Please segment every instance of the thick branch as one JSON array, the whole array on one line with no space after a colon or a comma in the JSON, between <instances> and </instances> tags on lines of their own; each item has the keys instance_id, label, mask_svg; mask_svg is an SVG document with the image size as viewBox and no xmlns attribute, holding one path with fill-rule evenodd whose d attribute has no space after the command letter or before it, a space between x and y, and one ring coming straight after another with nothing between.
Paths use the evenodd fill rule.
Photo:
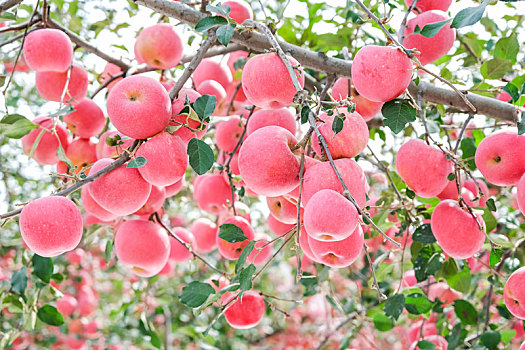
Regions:
<instances>
[{"instance_id":1,"label":"thick branch","mask_svg":"<svg viewBox=\"0 0 525 350\"><path fill-rule=\"evenodd\" d=\"M2 2L0 4L0 14L21 3L24 0L6 0Z\"/></svg>"},{"instance_id":2,"label":"thick branch","mask_svg":"<svg viewBox=\"0 0 525 350\"><path fill-rule=\"evenodd\" d=\"M341 59L328 57L325 53L311 51L279 40L280 45L284 52L291 55L305 67L347 78L351 78L351 63ZM465 95L479 113L490 117L515 123L519 120L521 110L516 106L491 98L473 94ZM163 0L133 0L137 3L147 7L157 12L179 20L192 26L196 25L199 20L206 15L178 2ZM464 101L453 90L437 87L429 83L421 82L417 86L412 82L409 87L409 91L413 95L421 94L422 98L429 102L452 106L464 111L466 110ZM259 33L244 31L243 33L235 32L232 41L241 44L254 51L261 52L272 47L265 35Z\"/></svg>"}]
</instances>

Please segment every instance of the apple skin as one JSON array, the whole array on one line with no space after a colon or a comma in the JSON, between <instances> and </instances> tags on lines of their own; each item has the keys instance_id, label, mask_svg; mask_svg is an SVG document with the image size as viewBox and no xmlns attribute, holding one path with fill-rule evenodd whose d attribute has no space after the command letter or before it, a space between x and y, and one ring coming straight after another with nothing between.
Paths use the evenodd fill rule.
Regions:
<instances>
[{"instance_id":1,"label":"apple skin","mask_svg":"<svg viewBox=\"0 0 525 350\"><path fill-rule=\"evenodd\" d=\"M146 202L135 214L141 216L146 215L150 215L161 210L165 200L166 196L164 187L152 185L150 194Z\"/></svg>"},{"instance_id":2,"label":"apple skin","mask_svg":"<svg viewBox=\"0 0 525 350\"><path fill-rule=\"evenodd\" d=\"M247 2L242 0L232 0L222 3L225 5L230 6L231 10L229 16L233 19L239 24L243 23L246 19L253 19L253 12L251 8Z\"/></svg>"},{"instance_id":3,"label":"apple skin","mask_svg":"<svg viewBox=\"0 0 525 350\"><path fill-rule=\"evenodd\" d=\"M443 12L434 10L421 13L407 22L403 44L407 48L412 49L416 49L421 53L418 57L422 65L425 65L433 62L440 58L449 52L453 45L456 37L455 30L451 28L449 23L442 27L438 33L432 37L428 38L419 34L413 34L416 27L417 26L422 29L429 24L449 20L448 16Z\"/></svg>"},{"instance_id":4,"label":"apple skin","mask_svg":"<svg viewBox=\"0 0 525 350\"><path fill-rule=\"evenodd\" d=\"M269 213L267 220L267 224L271 232L279 236L284 234L292 229L297 225L293 224L286 224L278 220L274 215L270 214Z\"/></svg>"},{"instance_id":5,"label":"apple skin","mask_svg":"<svg viewBox=\"0 0 525 350\"><path fill-rule=\"evenodd\" d=\"M356 55L353 62L351 70L353 83L358 93L368 100L379 102L387 102L401 95L409 85L411 81L413 65L411 61L403 52L396 48L383 46L367 45L360 50Z\"/></svg>"},{"instance_id":6,"label":"apple skin","mask_svg":"<svg viewBox=\"0 0 525 350\"><path fill-rule=\"evenodd\" d=\"M336 111L344 116L343 127L336 135L332 129L332 125L335 118L335 110L333 115L329 117L326 113L320 114L320 119L325 122L318 122L318 129L323 136L326 142L331 155L334 159L345 158L353 158L360 154L367 146L369 139L369 132L368 127L364 119L357 113L349 113L345 108L341 108ZM312 147L317 154L321 155L325 151L321 149L317 135L314 133L311 141Z\"/></svg>"},{"instance_id":7,"label":"apple skin","mask_svg":"<svg viewBox=\"0 0 525 350\"><path fill-rule=\"evenodd\" d=\"M239 141L244 130L245 124L244 120L237 117L232 117L225 120L219 121L216 125L215 139L217 147L224 152L232 153ZM246 137L244 135L244 140Z\"/></svg>"},{"instance_id":8,"label":"apple skin","mask_svg":"<svg viewBox=\"0 0 525 350\"><path fill-rule=\"evenodd\" d=\"M232 196L230 187L221 174L205 174L195 178L194 185L193 198L201 209L212 214L219 214L227 208L228 202L232 200Z\"/></svg>"},{"instance_id":9,"label":"apple skin","mask_svg":"<svg viewBox=\"0 0 525 350\"><path fill-rule=\"evenodd\" d=\"M173 68L179 64L183 54L183 43L173 26L167 23L160 23L155 25L145 28L139 33L134 47L136 58L139 63L144 63L157 69L166 70Z\"/></svg>"},{"instance_id":10,"label":"apple skin","mask_svg":"<svg viewBox=\"0 0 525 350\"><path fill-rule=\"evenodd\" d=\"M449 8L452 2L452 0L415 0L413 1L417 1L416 8L417 8L423 12L434 10L439 10L444 11L446 12ZM413 0L405 0L405 5L406 3L407 8L411 5ZM417 13L417 10L413 10L414 13Z\"/></svg>"},{"instance_id":11,"label":"apple skin","mask_svg":"<svg viewBox=\"0 0 525 350\"><path fill-rule=\"evenodd\" d=\"M321 162L307 169L304 176L303 185L302 201L306 206L313 195L317 192L323 189L330 189L342 194L344 190L329 162ZM350 192L360 207L364 207L366 200L366 196L369 187L364 172L354 160L346 158L342 158L334 161L337 168Z\"/></svg>"},{"instance_id":12,"label":"apple skin","mask_svg":"<svg viewBox=\"0 0 525 350\"><path fill-rule=\"evenodd\" d=\"M192 257L192 253L182 244L177 240L171 236L169 238L171 247L170 251L169 260L176 262L184 262L190 260ZM182 227L177 227L172 230L173 234L191 246L195 246L195 239L192 233L186 229Z\"/></svg>"},{"instance_id":13,"label":"apple skin","mask_svg":"<svg viewBox=\"0 0 525 350\"><path fill-rule=\"evenodd\" d=\"M217 246L220 253L223 257L229 260L237 260L241 254L243 249L248 245L249 241L254 239L254 232L250 224L247 220L240 216L232 216L224 221L223 225L226 224L232 224L240 228L248 239L240 242L231 243L221 238L217 234Z\"/></svg>"},{"instance_id":14,"label":"apple skin","mask_svg":"<svg viewBox=\"0 0 525 350\"><path fill-rule=\"evenodd\" d=\"M72 63L73 55L73 48L69 38L62 30L46 28L30 32L26 37L24 41L23 52L26 63L33 70L39 72L43 71L62 72L66 71Z\"/></svg>"},{"instance_id":15,"label":"apple skin","mask_svg":"<svg viewBox=\"0 0 525 350\"><path fill-rule=\"evenodd\" d=\"M453 173L453 165L451 161L447 160L445 154L437 148L426 144L423 140L417 139L412 139L401 146L396 156L396 168L400 176L413 191L419 196L426 198L431 198L441 193L446 187L449 181L447 178L450 173Z\"/></svg>"},{"instance_id":16,"label":"apple skin","mask_svg":"<svg viewBox=\"0 0 525 350\"><path fill-rule=\"evenodd\" d=\"M136 157L142 157L146 158L147 162L143 167L137 168L144 179L153 185L160 186L169 186L181 180L184 175L188 165L188 158L185 144L180 137L163 131L154 136L139 148L136 153Z\"/></svg>"},{"instance_id":17,"label":"apple skin","mask_svg":"<svg viewBox=\"0 0 525 350\"><path fill-rule=\"evenodd\" d=\"M109 80L114 76L118 74L122 73L122 71L120 67L114 64L108 62L106 65L100 78L102 84ZM108 92L120 81L124 78L120 77L115 79L110 83L106 86Z\"/></svg>"},{"instance_id":18,"label":"apple skin","mask_svg":"<svg viewBox=\"0 0 525 350\"><path fill-rule=\"evenodd\" d=\"M268 196L279 196L291 191L299 185L299 176L300 164L299 160L291 150L297 143L296 139L290 132L283 128L276 126L267 126L256 131L246 138L240 149L239 158L239 169L243 180L250 189L261 195Z\"/></svg>"},{"instance_id":19,"label":"apple skin","mask_svg":"<svg viewBox=\"0 0 525 350\"><path fill-rule=\"evenodd\" d=\"M281 222L287 224L295 224L297 221L297 205L290 200L281 195L277 197L267 197L266 200L271 215ZM303 211L301 207L301 217Z\"/></svg>"},{"instance_id":20,"label":"apple skin","mask_svg":"<svg viewBox=\"0 0 525 350\"><path fill-rule=\"evenodd\" d=\"M517 184L521 177L525 172L525 135L517 135L517 133L509 131L501 131L492 134L484 138L479 145L476 151L475 158L475 164L486 180L491 183L498 186L512 186Z\"/></svg>"},{"instance_id":21,"label":"apple skin","mask_svg":"<svg viewBox=\"0 0 525 350\"><path fill-rule=\"evenodd\" d=\"M504 289L504 298L505 304L510 312L516 317L520 319L525 320L525 267L522 267L517 270L513 272L506 282Z\"/></svg>"},{"instance_id":22,"label":"apple skin","mask_svg":"<svg viewBox=\"0 0 525 350\"><path fill-rule=\"evenodd\" d=\"M221 63L214 60L210 58L204 58L194 71L192 75L192 79L196 87L199 87L204 81L211 80L218 82L225 90L229 87L233 80L233 77L227 65Z\"/></svg>"},{"instance_id":23,"label":"apple skin","mask_svg":"<svg viewBox=\"0 0 525 350\"><path fill-rule=\"evenodd\" d=\"M82 238L83 228L82 216L79 209L70 199L59 196L49 196L40 198L32 201L23 208L20 217L19 226L23 241L28 246L30 250L39 255L45 257L53 257L76 248Z\"/></svg>"},{"instance_id":24,"label":"apple skin","mask_svg":"<svg viewBox=\"0 0 525 350\"><path fill-rule=\"evenodd\" d=\"M74 62L71 67L70 77L68 82L68 70L64 72L43 71L36 73L35 83L37 90L44 99L57 102L80 101L86 96L88 88L88 78L86 70ZM68 86L65 95L64 91L67 82ZM64 96L62 101L62 96L64 94Z\"/></svg>"},{"instance_id":25,"label":"apple skin","mask_svg":"<svg viewBox=\"0 0 525 350\"><path fill-rule=\"evenodd\" d=\"M204 218L201 218L194 221L191 226L190 230L195 238L195 243L198 250L207 253L212 251L216 248L217 244L218 227L215 223L208 219Z\"/></svg>"},{"instance_id":26,"label":"apple skin","mask_svg":"<svg viewBox=\"0 0 525 350\"><path fill-rule=\"evenodd\" d=\"M314 194L306 206L304 213L304 226L310 237L320 241L340 241L353 234L358 224L359 217L358 212L354 205L339 193L330 189L323 189Z\"/></svg>"},{"instance_id":27,"label":"apple skin","mask_svg":"<svg viewBox=\"0 0 525 350\"><path fill-rule=\"evenodd\" d=\"M44 128L46 130L42 135L39 142L34 151L33 158L39 165L46 165L56 164L60 161L57 156L57 151L60 145L64 150L67 150L69 143L68 134L65 128L59 123L56 124L56 137L50 130L53 125L53 119L46 116L39 116L33 120L33 123L40 125L40 128L32 130L26 135L21 138L22 146L25 154L29 155L34 144L37 138Z\"/></svg>"},{"instance_id":28,"label":"apple skin","mask_svg":"<svg viewBox=\"0 0 525 350\"><path fill-rule=\"evenodd\" d=\"M94 181L87 185L92 198L103 208L117 216L123 216L131 214L140 209L148 200L151 190L151 185L144 180L136 168L128 168L124 165L98 178ZM101 170L111 164L113 160L108 158L104 158L99 160L90 168L93 174Z\"/></svg>"},{"instance_id":29,"label":"apple skin","mask_svg":"<svg viewBox=\"0 0 525 350\"><path fill-rule=\"evenodd\" d=\"M352 89L351 95L353 104L355 102L355 112L361 116L365 121L370 121L377 115L381 113L381 110L384 104L383 102L379 102L371 101L356 93L355 89ZM340 101L348 98L349 81L345 78L338 78L333 87L331 95L336 101Z\"/></svg>"},{"instance_id":30,"label":"apple skin","mask_svg":"<svg viewBox=\"0 0 525 350\"><path fill-rule=\"evenodd\" d=\"M485 225L482 217L480 213L475 213L477 219L482 226L483 230L480 230L476 221L466 209L460 207L457 201L449 200L444 200L436 206L431 217L431 225L432 231L438 243L445 253L454 258L459 259L466 259L471 257L480 250L485 240Z\"/></svg>"},{"instance_id":31,"label":"apple skin","mask_svg":"<svg viewBox=\"0 0 525 350\"><path fill-rule=\"evenodd\" d=\"M266 54L260 54L250 58L244 66L242 78L242 87L247 98L250 102L258 107L268 109L277 109L286 107L292 104L297 91L294 86L291 78L286 67L279 56L275 53L268 53ZM301 87L304 87L304 83L305 79L303 70L300 68L294 70ZM298 62L291 57L288 57L292 66L298 66Z\"/></svg>"},{"instance_id":32,"label":"apple skin","mask_svg":"<svg viewBox=\"0 0 525 350\"><path fill-rule=\"evenodd\" d=\"M161 226L150 221L140 220L131 220L121 223L115 234L115 240L114 247L116 255L120 262L128 266L136 274L143 277L150 277L155 275L160 272L168 260L170 252L170 244L168 236Z\"/></svg>"},{"instance_id":33,"label":"apple skin","mask_svg":"<svg viewBox=\"0 0 525 350\"><path fill-rule=\"evenodd\" d=\"M240 298L231 304L224 313L226 320L233 328L240 329L246 329L254 327L262 320L266 309L265 303L263 297L256 291L251 290L243 293L242 300ZM236 296L232 295L229 299L225 301L226 303Z\"/></svg>"},{"instance_id":34,"label":"apple skin","mask_svg":"<svg viewBox=\"0 0 525 350\"><path fill-rule=\"evenodd\" d=\"M343 240L326 242L317 240L313 238L305 231L308 236L308 242L312 253L316 259L315 260L328 266L338 268L343 268L351 265L360 255L363 248L364 240L364 234L361 225L358 225L353 233Z\"/></svg>"},{"instance_id":35,"label":"apple skin","mask_svg":"<svg viewBox=\"0 0 525 350\"><path fill-rule=\"evenodd\" d=\"M90 194L87 186L83 186L81 190L81 198L82 206L84 207L85 211L94 216L98 219L102 221L106 222L114 220L117 216L103 208L94 200Z\"/></svg>"},{"instance_id":36,"label":"apple skin","mask_svg":"<svg viewBox=\"0 0 525 350\"><path fill-rule=\"evenodd\" d=\"M72 315L76 309L78 304L76 299L73 295L66 293L62 298L58 299L56 303L56 307L60 314L67 317Z\"/></svg>"},{"instance_id":37,"label":"apple skin","mask_svg":"<svg viewBox=\"0 0 525 350\"><path fill-rule=\"evenodd\" d=\"M85 98L75 103L72 106L75 111L63 117L64 121L73 134L81 138L88 138L99 135L104 128L106 121L102 110L92 99Z\"/></svg>"},{"instance_id":38,"label":"apple skin","mask_svg":"<svg viewBox=\"0 0 525 350\"><path fill-rule=\"evenodd\" d=\"M164 130L170 121L171 117L171 102L168 93L160 83L153 79L148 77L137 75L125 78L118 82L108 94L107 103L107 110L110 121L121 134L136 139L146 139Z\"/></svg>"},{"instance_id":39,"label":"apple skin","mask_svg":"<svg viewBox=\"0 0 525 350\"><path fill-rule=\"evenodd\" d=\"M279 109L264 109L256 110L252 115L247 125L246 134L250 135L257 130L267 126L273 125L282 127L286 129L295 136L296 132L296 124L295 117L289 110L285 108Z\"/></svg>"}]
</instances>

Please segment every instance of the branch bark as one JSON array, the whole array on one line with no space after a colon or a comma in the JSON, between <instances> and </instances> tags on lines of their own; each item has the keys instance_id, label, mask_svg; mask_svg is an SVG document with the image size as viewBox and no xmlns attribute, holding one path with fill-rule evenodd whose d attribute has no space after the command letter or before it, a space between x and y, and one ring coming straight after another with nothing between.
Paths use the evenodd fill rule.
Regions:
<instances>
[{"instance_id":1,"label":"branch bark","mask_svg":"<svg viewBox=\"0 0 525 350\"><path fill-rule=\"evenodd\" d=\"M0 4L0 14L21 3L24 0L6 0L1 3Z\"/></svg>"},{"instance_id":2,"label":"branch bark","mask_svg":"<svg viewBox=\"0 0 525 350\"><path fill-rule=\"evenodd\" d=\"M278 41L284 52L290 55L300 62L302 66L342 77L351 78L351 63L341 59L329 57L324 53L311 51L282 41ZM474 105L479 114L483 114L489 117L514 123L518 121L522 112L519 107L491 98L474 94L467 94L466 98ZM178 2L163 0L132 0L135 2L167 16L178 19L184 23L194 26L206 15ZM420 82L418 86L412 82L409 87L410 93L414 95L420 94L425 100L432 103L448 105L468 112L463 99L452 90L435 86L427 82ZM262 52L272 47L265 35L251 31L240 32L236 31L232 39L234 43L242 44L255 52Z\"/></svg>"}]
</instances>

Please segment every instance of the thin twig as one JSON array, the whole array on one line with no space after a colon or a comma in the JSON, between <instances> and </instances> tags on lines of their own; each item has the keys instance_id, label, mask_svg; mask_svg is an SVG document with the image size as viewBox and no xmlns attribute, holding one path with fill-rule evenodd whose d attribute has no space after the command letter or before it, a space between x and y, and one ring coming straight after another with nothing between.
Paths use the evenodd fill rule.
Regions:
<instances>
[{"instance_id":1,"label":"thin twig","mask_svg":"<svg viewBox=\"0 0 525 350\"><path fill-rule=\"evenodd\" d=\"M211 29L208 31L208 35L193 58L188 66L184 71L181 77L177 81L175 85L171 90L169 94L171 100L173 101L176 97L186 82L190 77L200 63L204 57L204 55L208 50L216 41L216 36L215 29Z\"/></svg>"},{"instance_id":2,"label":"thin twig","mask_svg":"<svg viewBox=\"0 0 525 350\"><path fill-rule=\"evenodd\" d=\"M66 196L73 192L90 183L102 176L116 169L126 163L130 159L130 155L138 148L143 141L141 140L135 140L131 146L127 150L127 152L122 153L120 157L116 160L104 168L93 174L91 174L87 177L83 179L78 181L71 186L52 195L57 196ZM22 208L0 215L0 219L4 219L16 216L20 214L22 210Z\"/></svg>"},{"instance_id":3,"label":"thin twig","mask_svg":"<svg viewBox=\"0 0 525 350\"><path fill-rule=\"evenodd\" d=\"M209 267L216 272L229 279L230 275L226 272L216 267L201 256L193 250L193 248L174 233L162 220L157 211L154 216L158 224L160 225L173 237L182 245L196 258L200 260Z\"/></svg>"}]
</instances>

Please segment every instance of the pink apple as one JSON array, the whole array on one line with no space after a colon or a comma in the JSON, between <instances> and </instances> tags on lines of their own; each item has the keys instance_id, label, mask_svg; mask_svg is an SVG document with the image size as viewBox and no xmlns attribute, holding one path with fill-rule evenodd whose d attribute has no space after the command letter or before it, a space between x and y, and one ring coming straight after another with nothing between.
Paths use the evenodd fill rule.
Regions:
<instances>
[{"instance_id":1,"label":"pink apple","mask_svg":"<svg viewBox=\"0 0 525 350\"><path fill-rule=\"evenodd\" d=\"M353 83L358 93L368 100L379 102L387 102L397 97L403 93L410 83L412 75L413 66L411 60L400 49L393 47L369 45L362 48L355 56L352 66L352 77Z\"/></svg>"},{"instance_id":2,"label":"pink apple","mask_svg":"<svg viewBox=\"0 0 525 350\"><path fill-rule=\"evenodd\" d=\"M170 121L171 115L171 102L168 94L162 85L153 79L145 76L135 75L126 78L116 84L109 94L107 100L107 107L109 119L118 131L126 136L137 139L146 139L164 130Z\"/></svg>"},{"instance_id":3,"label":"pink apple","mask_svg":"<svg viewBox=\"0 0 525 350\"><path fill-rule=\"evenodd\" d=\"M38 72L47 71L62 72L67 71L72 62L73 56L73 48L69 37L62 31L55 29L46 28L30 32L25 39L23 49L23 53L26 61L30 68Z\"/></svg>"},{"instance_id":4,"label":"pink apple","mask_svg":"<svg viewBox=\"0 0 525 350\"><path fill-rule=\"evenodd\" d=\"M89 138L93 136L96 136L101 133L105 125L105 118L102 110L92 99L85 98L75 103L72 106L75 111L63 117L64 121L73 134L81 138Z\"/></svg>"},{"instance_id":5,"label":"pink apple","mask_svg":"<svg viewBox=\"0 0 525 350\"><path fill-rule=\"evenodd\" d=\"M70 72L67 70L63 72L46 71L36 72L36 89L45 100L60 102L77 101L82 100L86 95L88 87L88 78L86 70L75 62L71 67ZM68 71L69 73L69 81L68 78Z\"/></svg>"},{"instance_id":6,"label":"pink apple","mask_svg":"<svg viewBox=\"0 0 525 350\"><path fill-rule=\"evenodd\" d=\"M471 257L480 250L485 240L485 231L483 217L478 213L475 214L479 223L481 224L483 229L480 230L476 221L466 208L461 208L457 202L452 200L444 200L436 206L432 214L431 221L431 225L432 231L438 243L445 253L454 258L459 259L466 259Z\"/></svg>"},{"instance_id":7,"label":"pink apple","mask_svg":"<svg viewBox=\"0 0 525 350\"><path fill-rule=\"evenodd\" d=\"M266 54L260 54L250 58L244 66L242 78L242 85L246 96L251 103L259 107L264 108L278 109L291 105L297 92L294 86L291 78L285 65L276 53L268 53ZM304 87L304 74L302 68L294 69L301 87ZM288 57L292 66L298 67L298 63L293 57Z\"/></svg>"},{"instance_id":8,"label":"pink apple","mask_svg":"<svg viewBox=\"0 0 525 350\"><path fill-rule=\"evenodd\" d=\"M163 70L171 69L178 65L183 53L183 43L173 26L167 23L161 23L145 28L140 32L135 43L135 52L136 58L139 63L145 63L155 68Z\"/></svg>"},{"instance_id":9,"label":"pink apple","mask_svg":"<svg viewBox=\"0 0 525 350\"><path fill-rule=\"evenodd\" d=\"M51 196L37 199L32 201L23 208L20 217L19 227L24 243L28 246L30 250L39 255L45 257L53 257L75 248L79 243L82 237L83 227L82 216L79 209L70 199L59 196Z\"/></svg>"}]
</instances>

